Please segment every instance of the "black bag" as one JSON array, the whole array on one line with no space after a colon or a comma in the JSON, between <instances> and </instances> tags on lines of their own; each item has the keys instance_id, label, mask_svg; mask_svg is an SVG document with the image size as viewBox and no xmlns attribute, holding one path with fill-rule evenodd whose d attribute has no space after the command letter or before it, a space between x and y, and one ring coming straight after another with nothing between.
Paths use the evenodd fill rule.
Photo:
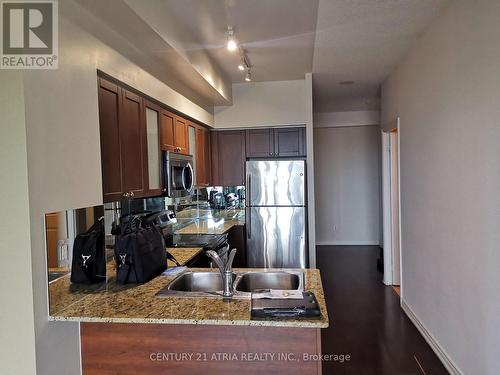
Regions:
<instances>
[{"instance_id":1,"label":"black bag","mask_svg":"<svg viewBox=\"0 0 500 375\"><path fill-rule=\"evenodd\" d=\"M71 273L71 283L91 284L105 281L106 277L105 244L104 218L100 218L94 225L85 232L77 235L74 242L73 249Z\"/></svg>"},{"instance_id":2,"label":"black bag","mask_svg":"<svg viewBox=\"0 0 500 375\"><path fill-rule=\"evenodd\" d=\"M117 265L117 282L122 284L129 283L144 283L149 281L163 272L167 267L167 257L164 239L162 235L154 226L144 227L136 222L141 219L139 218L130 221L126 228L122 228L122 234L116 237L115 246L115 258Z\"/></svg>"}]
</instances>

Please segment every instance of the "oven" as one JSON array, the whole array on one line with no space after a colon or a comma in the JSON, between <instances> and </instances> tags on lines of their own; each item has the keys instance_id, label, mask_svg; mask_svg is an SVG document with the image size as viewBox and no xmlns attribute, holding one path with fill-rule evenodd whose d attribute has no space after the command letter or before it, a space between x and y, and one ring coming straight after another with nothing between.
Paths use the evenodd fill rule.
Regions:
<instances>
[{"instance_id":1,"label":"oven","mask_svg":"<svg viewBox=\"0 0 500 375\"><path fill-rule=\"evenodd\" d=\"M185 197L193 194L194 186L194 181L193 160L192 156L165 151L162 152L163 176L163 186L167 196L173 198Z\"/></svg>"}]
</instances>

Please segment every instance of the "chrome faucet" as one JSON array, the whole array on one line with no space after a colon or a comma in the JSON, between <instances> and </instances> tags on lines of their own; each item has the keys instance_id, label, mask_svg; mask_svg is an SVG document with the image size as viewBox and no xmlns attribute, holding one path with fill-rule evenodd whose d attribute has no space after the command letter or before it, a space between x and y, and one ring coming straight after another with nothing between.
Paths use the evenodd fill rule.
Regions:
<instances>
[{"instance_id":1,"label":"chrome faucet","mask_svg":"<svg viewBox=\"0 0 500 375\"><path fill-rule=\"evenodd\" d=\"M221 258L216 251L208 250L206 253L217 265L221 274L223 282L223 299L231 299L233 295L233 291L232 264L237 250L234 247L231 251L225 263Z\"/></svg>"}]
</instances>

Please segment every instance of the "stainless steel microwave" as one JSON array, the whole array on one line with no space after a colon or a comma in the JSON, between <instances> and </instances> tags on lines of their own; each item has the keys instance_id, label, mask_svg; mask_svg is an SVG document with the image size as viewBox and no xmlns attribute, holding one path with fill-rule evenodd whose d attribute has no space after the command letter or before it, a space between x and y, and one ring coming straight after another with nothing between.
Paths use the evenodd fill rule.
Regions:
<instances>
[{"instance_id":1,"label":"stainless steel microwave","mask_svg":"<svg viewBox=\"0 0 500 375\"><path fill-rule=\"evenodd\" d=\"M167 196L173 198L184 197L192 195L194 190L194 182L193 159L191 155L185 155L167 151L162 151L163 177L163 186Z\"/></svg>"}]
</instances>

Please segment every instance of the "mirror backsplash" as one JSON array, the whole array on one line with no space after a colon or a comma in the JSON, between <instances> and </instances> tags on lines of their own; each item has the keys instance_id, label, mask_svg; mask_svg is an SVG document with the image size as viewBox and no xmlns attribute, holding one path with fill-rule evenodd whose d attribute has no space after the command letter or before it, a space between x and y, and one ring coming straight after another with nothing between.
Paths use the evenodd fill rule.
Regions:
<instances>
[{"instance_id":1,"label":"mirror backsplash","mask_svg":"<svg viewBox=\"0 0 500 375\"><path fill-rule=\"evenodd\" d=\"M90 293L105 293L114 287L116 273L116 263L114 257L114 247L116 230L127 215L132 214L147 214L167 210L171 210L176 218L175 222L171 227L171 234L201 219L218 217L219 215L233 212L237 214L245 208L245 186L210 186L196 189L193 196L182 198L155 197L151 198L124 200L93 207L70 209L64 211L45 214L46 236L47 266L49 297L49 306L50 316L60 312L77 300ZM75 245L79 248L86 245L82 238L86 241L90 238L94 245L103 249L103 254L105 265L102 277L94 280L83 280L71 276L72 262L81 267L85 260L79 257L73 262ZM102 217L104 221L100 222L103 227L103 239L99 237L99 221Z\"/></svg>"}]
</instances>

